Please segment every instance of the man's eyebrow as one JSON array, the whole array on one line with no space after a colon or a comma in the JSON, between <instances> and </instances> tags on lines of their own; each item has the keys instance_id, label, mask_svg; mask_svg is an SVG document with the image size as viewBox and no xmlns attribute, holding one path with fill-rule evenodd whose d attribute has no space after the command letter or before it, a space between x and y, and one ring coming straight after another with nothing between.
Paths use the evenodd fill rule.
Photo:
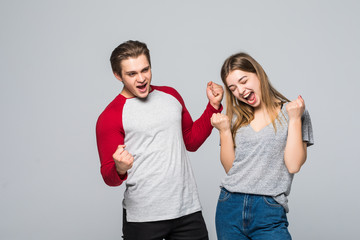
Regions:
<instances>
[{"instance_id":1,"label":"man's eyebrow","mask_svg":"<svg viewBox=\"0 0 360 240\"><path fill-rule=\"evenodd\" d=\"M142 71L145 70L149 69L150 68L149 64L148 66L143 68Z\"/></svg>"},{"instance_id":2,"label":"man's eyebrow","mask_svg":"<svg viewBox=\"0 0 360 240\"><path fill-rule=\"evenodd\" d=\"M137 71L134 70L132 71L125 72L125 74L128 74L126 75L131 74L135 73L136 75ZM147 66L140 70L142 71L146 70L150 68L150 65Z\"/></svg>"}]
</instances>

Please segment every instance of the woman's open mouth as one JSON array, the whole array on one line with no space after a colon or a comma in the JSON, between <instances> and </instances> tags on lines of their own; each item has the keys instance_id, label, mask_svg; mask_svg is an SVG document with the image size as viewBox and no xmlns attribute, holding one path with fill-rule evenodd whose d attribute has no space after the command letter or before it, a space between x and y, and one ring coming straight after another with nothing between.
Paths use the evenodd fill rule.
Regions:
<instances>
[{"instance_id":1,"label":"woman's open mouth","mask_svg":"<svg viewBox=\"0 0 360 240\"><path fill-rule=\"evenodd\" d=\"M243 97L248 103L249 104L251 105L255 103L256 101L256 96L254 92L250 92L243 96Z\"/></svg>"}]
</instances>

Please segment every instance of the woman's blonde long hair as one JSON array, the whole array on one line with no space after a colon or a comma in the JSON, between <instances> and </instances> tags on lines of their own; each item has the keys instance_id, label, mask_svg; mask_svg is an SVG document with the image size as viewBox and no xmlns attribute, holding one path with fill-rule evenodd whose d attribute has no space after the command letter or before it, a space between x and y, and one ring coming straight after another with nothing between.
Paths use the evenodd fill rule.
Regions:
<instances>
[{"instance_id":1,"label":"woman's blonde long hair","mask_svg":"<svg viewBox=\"0 0 360 240\"><path fill-rule=\"evenodd\" d=\"M248 54L243 52L235 54L226 59L221 69L221 77L226 90L226 114L232 122L235 115L236 117L235 121L232 124L231 131L235 144L235 136L237 131L240 127L248 125L254 118L254 108L238 100L232 93L228 87L226 79L231 72L235 70L239 70L256 74L260 82L261 94L261 101L265 106L275 130L276 131L275 121L278 117L277 113L279 105L290 101L275 89L271 84L266 73L260 64Z\"/></svg>"}]
</instances>

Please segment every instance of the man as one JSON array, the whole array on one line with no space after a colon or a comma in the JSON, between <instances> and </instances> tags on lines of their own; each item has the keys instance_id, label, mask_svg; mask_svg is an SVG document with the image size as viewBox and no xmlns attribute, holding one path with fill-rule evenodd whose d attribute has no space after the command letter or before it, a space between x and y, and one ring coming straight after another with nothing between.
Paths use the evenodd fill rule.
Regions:
<instances>
[{"instance_id":1,"label":"man","mask_svg":"<svg viewBox=\"0 0 360 240\"><path fill-rule=\"evenodd\" d=\"M150 84L152 77L150 55L146 44L136 41L128 41L121 44L113 51L110 59L113 72L116 78L124 84L121 92L106 108L99 117L96 127L97 143L101 164L101 173L106 184L116 187L126 180L126 187L123 203L123 229L124 239L192 239L208 239L207 231L201 211L201 207L195 182L186 150L191 151L196 151L211 133L212 129L210 119L213 113L219 113L222 109L221 102L223 95L222 87L210 81L207 86L207 95L209 102L203 114L197 121L193 122L179 93L174 88L154 86Z\"/></svg>"}]
</instances>

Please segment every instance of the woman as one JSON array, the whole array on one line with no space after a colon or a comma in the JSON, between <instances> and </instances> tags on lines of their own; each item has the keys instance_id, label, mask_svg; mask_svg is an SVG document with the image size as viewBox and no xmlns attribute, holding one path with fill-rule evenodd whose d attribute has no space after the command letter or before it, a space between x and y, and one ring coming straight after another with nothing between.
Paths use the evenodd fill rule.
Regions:
<instances>
[{"instance_id":1,"label":"woman","mask_svg":"<svg viewBox=\"0 0 360 240\"><path fill-rule=\"evenodd\" d=\"M290 192L291 185L294 174L298 172L306 160L307 146L313 145L313 135L310 117L301 96L291 102L284 96L272 87L265 72L259 63L246 53L239 53L229 57L224 63L221 70L221 77L226 89L226 115L220 114L214 114L211 120L213 126L219 130L221 146L220 155L221 162L227 174L221 185L221 190L216 213L216 227L218 239L252 239L256 240L265 239L291 239L288 229L288 223L286 215L288 211L287 198Z\"/></svg>"}]
</instances>

